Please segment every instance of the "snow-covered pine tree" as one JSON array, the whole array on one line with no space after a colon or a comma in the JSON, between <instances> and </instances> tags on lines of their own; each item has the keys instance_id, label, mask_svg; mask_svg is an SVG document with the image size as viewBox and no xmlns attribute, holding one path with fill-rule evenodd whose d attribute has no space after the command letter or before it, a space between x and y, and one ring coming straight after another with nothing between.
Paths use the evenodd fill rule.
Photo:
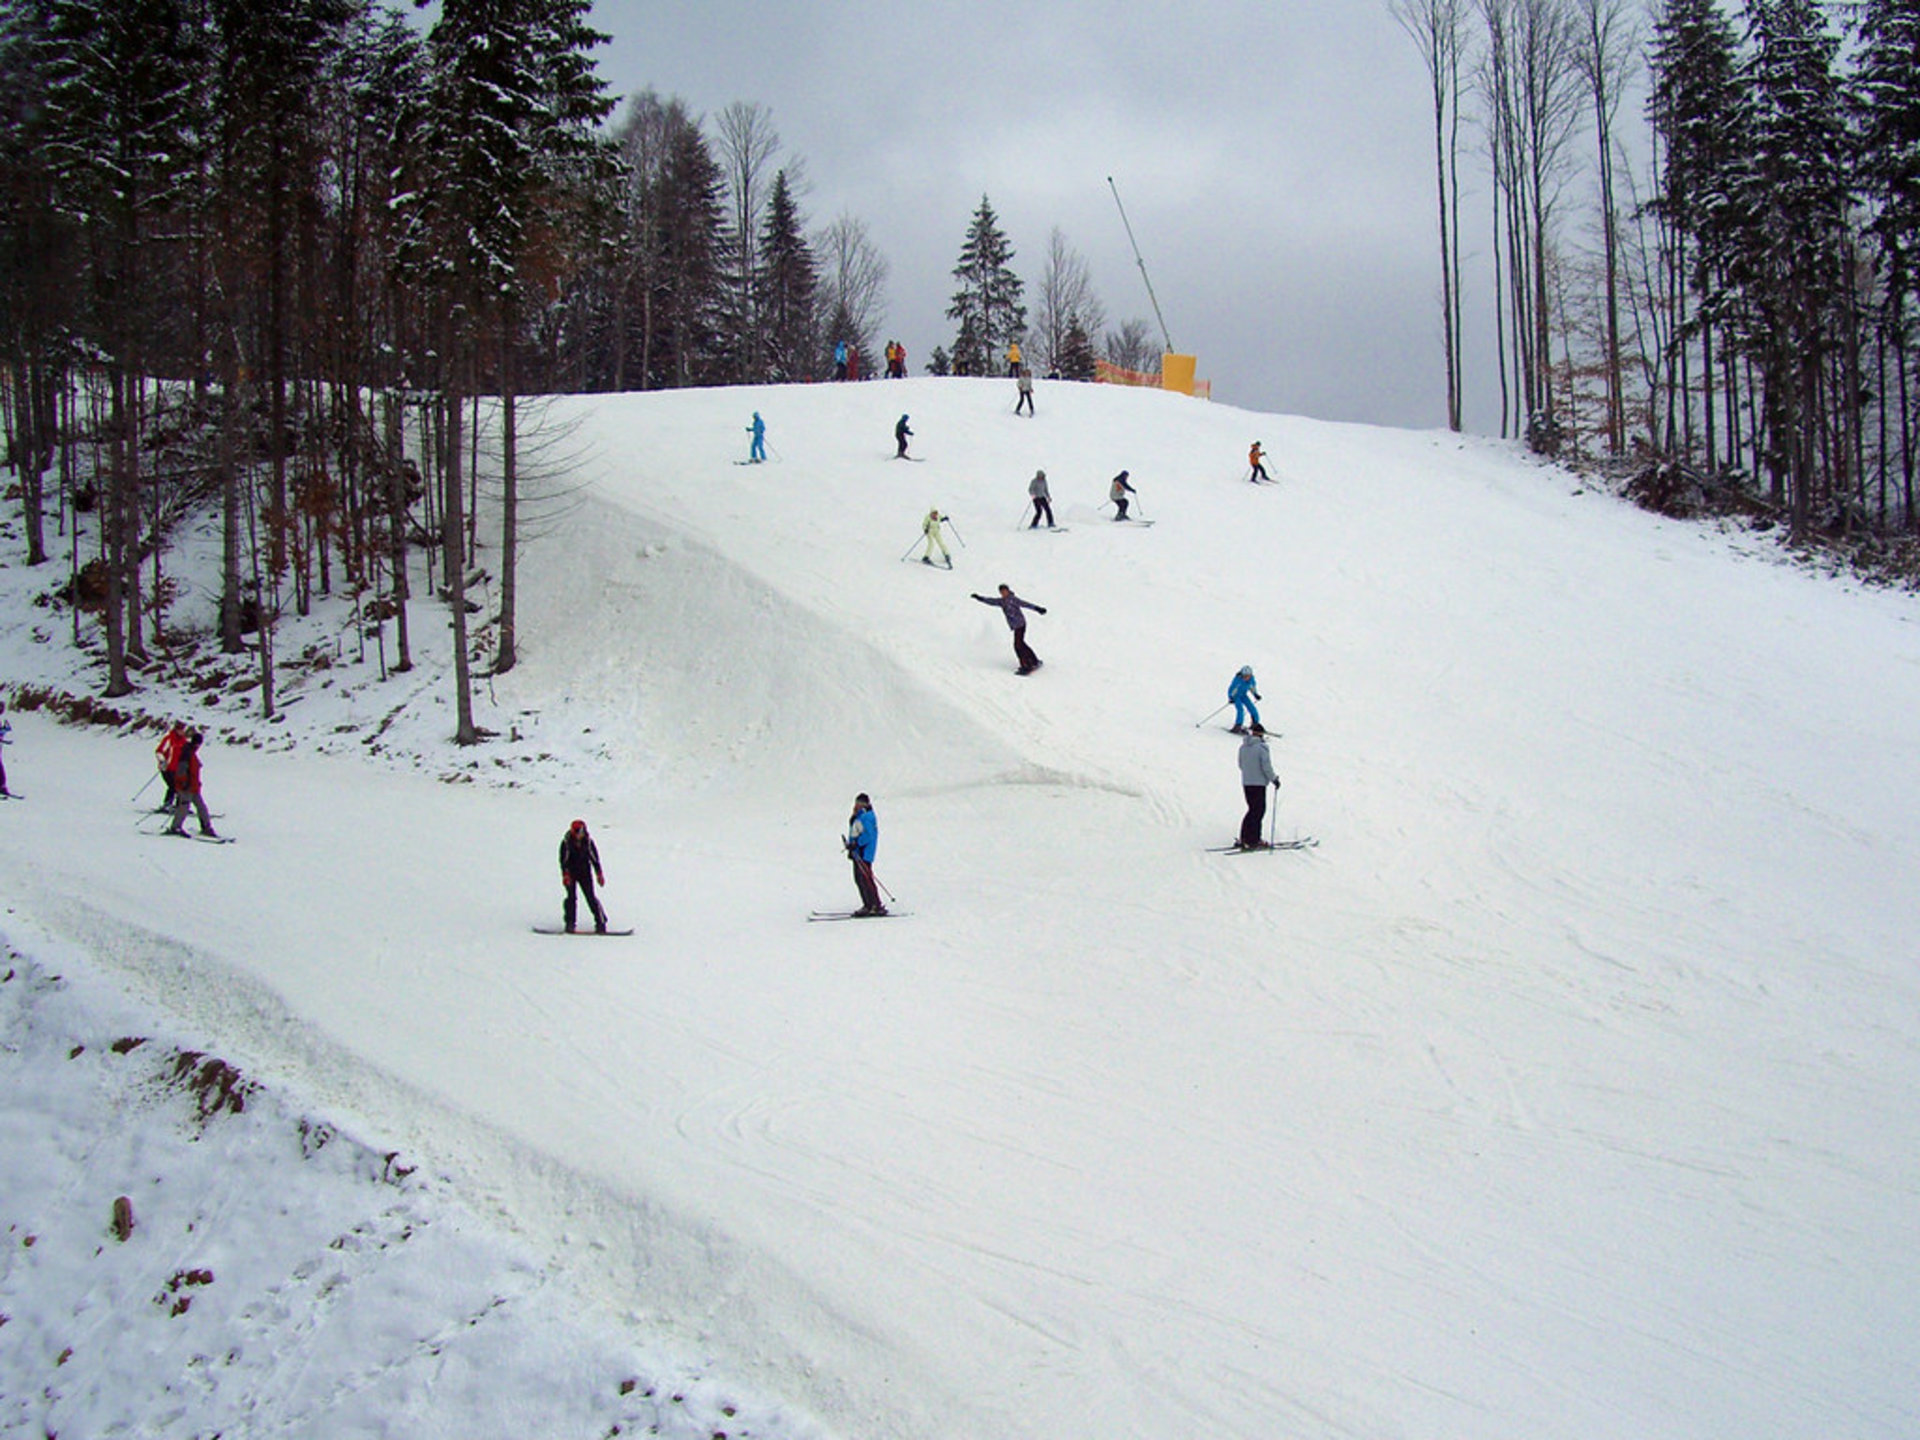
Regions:
<instances>
[{"instance_id":1,"label":"snow-covered pine tree","mask_svg":"<svg viewBox=\"0 0 1920 1440\"><path fill-rule=\"evenodd\" d=\"M991 374L996 356L1026 333L1026 309L1022 301L1023 283L1010 267L1014 253L985 194L970 224L953 275L960 283L948 307L947 316L960 326L951 355L955 374Z\"/></svg>"},{"instance_id":2,"label":"snow-covered pine tree","mask_svg":"<svg viewBox=\"0 0 1920 1440\"><path fill-rule=\"evenodd\" d=\"M110 387L110 458L101 516L107 560L106 641L109 697L131 692L128 658L145 658L139 623L140 425L146 399L145 368L150 339L157 321L148 280L159 266L159 217L179 203L181 184L193 172L197 143L182 96L203 80L200 37L182 0L53 0L48 13L47 154L54 171L56 201L82 232L92 262L89 328L103 340Z\"/></svg>"},{"instance_id":3,"label":"snow-covered pine tree","mask_svg":"<svg viewBox=\"0 0 1920 1440\"><path fill-rule=\"evenodd\" d=\"M1665 357L1664 413L1656 443L1670 453L1692 455L1694 445L1692 353L1696 339L1702 351L1706 462L1710 469L1721 463L1716 404L1716 350L1731 355L1730 343L1715 345L1730 324L1733 300L1728 280L1730 237L1736 212L1735 166L1745 149L1746 95L1738 73L1737 36L1717 0L1666 0L1652 28L1649 120L1662 152L1652 209L1665 231L1665 307L1671 314L1669 353ZM1727 458L1737 456L1729 385Z\"/></svg>"},{"instance_id":4,"label":"snow-covered pine tree","mask_svg":"<svg viewBox=\"0 0 1920 1440\"><path fill-rule=\"evenodd\" d=\"M1899 458L1900 512L1909 527L1915 521L1915 418L1911 401L1914 340L1915 264L1920 258L1920 0L1866 0L1857 21L1859 42L1856 83L1858 177L1871 214L1867 229L1879 249L1884 287L1878 325L1881 361L1876 385L1880 437L1877 444L1882 520L1886 518L1887 469ZM1884 356L1886 344L1894 346L1894 377L1890 382Z\"/></svg>"},{"instance_id":5,"label":"snow-covered pine tree","mask_svg":"<svg viewBox=\"0 0 1920 1440\"><path fill-rule=\"evenodd\" d=\"M1843 89L1836 67L1838 41L1813 0L1748 0L1749 46L1745 72L1752 99L1751 143L1738 170L1741 228L1732 260L1750 316L1743 341L1761 370L1765 435L1762 450L1776 500L1786 502L1795 534L1804 534L1831 477L1820 461L1821 432L1837 399L1822 378L1846 325L1843 306L1850 283L1847 250L1852 148L1846 126Z\"/></svg>"},{"instance_id":6,"label":"snow-covered pine tree","mask_svg":"<svg viewBox=\"0 0 1920 1440\"><path fill-rule=\"evenodd\" d=\"M812 250L804 237L801 217L788 180L788 172L782 168L774 177L761 237L757 305L765 330L765 377L773 382L793 382L809 378L818 352L816 302L817 269Z\"/></svg>"}]
</instances>

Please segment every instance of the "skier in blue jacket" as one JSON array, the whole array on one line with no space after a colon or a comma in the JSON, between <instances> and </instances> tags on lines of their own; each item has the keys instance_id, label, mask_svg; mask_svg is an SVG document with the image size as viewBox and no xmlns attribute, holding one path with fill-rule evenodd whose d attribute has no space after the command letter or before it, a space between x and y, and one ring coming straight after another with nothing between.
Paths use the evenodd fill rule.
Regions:
<instances>
[{"instance_id":1,"label":"skier in blue jacket","mask_svg":"<svg viewBox=\"0 0 1920 1440\"><path fill-rule=\"evenodd\" d=\"M757 410L752 414L752 424L748 428L751 435L750 463L759 463L766 459L765 439L766 427L764 420Z\"/></svg>"},{"instance_id":2,"label":"skier in blue jacket","mask_svg":"<svg viewBox=\"0 0 1920 1440\"><path fill-rule=\"evenodd\" d=\"M888 913L880 898L873 870L873 860L877 850L878 822L868 794L862 792L856 796L844 843L853 868L854 879L862 902L861 908L853 913L857 917L883 916Z\"/></svg>"},{"instance_id":3,"label":"skier in blue jacket","mask_svg":"<svg viewBox=\"0 0 1920 1440\"><path fill-rule=\"evenodd\" d=\"M1235 715L1231 733L1244 734L1248 720L1255 724L1260 723L1260 715L1255 702L1261 698L1257 689L1257 683L1251 666L1242 666L1230 683L1227 694L1235 709Z\"/></svg>"}]
</instances>

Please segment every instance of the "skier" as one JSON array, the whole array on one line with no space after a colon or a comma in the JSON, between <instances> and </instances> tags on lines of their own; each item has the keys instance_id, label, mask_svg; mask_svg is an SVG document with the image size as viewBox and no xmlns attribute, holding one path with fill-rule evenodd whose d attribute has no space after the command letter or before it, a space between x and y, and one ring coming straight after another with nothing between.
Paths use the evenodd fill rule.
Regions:
<instances>
[{"instance_id":1,"label":"skier","mask_svg":"<svg viewBox=\"0 0 1920 1440\"><path fill-rule=\"evenodd\" d=\"M4 763L4 747L11 743L11 723L5 717L5 704L0 701L0 798L14 798L7 786Z\"/></svg>"},{"instance_id":2,"label":"skier","mask_svg":"<svg viewBox=\"0 0 1920 1440\"><path fill-rule=\"evenodd\" d=\"M1038 470L1029 485L1029 495L1034 505L1034 514L1028 528L1035 528L1040 525L1043 514L1048 528L1056 528L1053 514L1050 503L1050 494L1047 480L1044 470Z\"/></svg>"},{"instance_id":3,"label":"skier","mask_svg":"<svg viewBox=\"0 0 1920 1440\"><path fill-rule=\"evenodd\" d=\"M1241 826L1238 844L1241 849L1262 849L1271 848L1261 835L1267 808L1267 786L1278 787L1280 782L1274 770L1263 727L1255 720L1247 728L1238 753L1238 760L1247 807Z\"/></svg>"},{"instance_id":4,"label":"skier","mask_svg":"<svg viewBox=\"0 0 1920 1440\"><path fill-rule=\"evenodd\" d=\"M1230 728L1232 733L1244 735L1246 723L1249 719L1257 726L1260 722L1260 715L1255 702L1261 698L1257 688L1257 683L1251 666L1242 666L1229 684L1227 695L1235 710L1234 724Z\"/></svg>"},{"instance_id":5,"label":"skier","mask_svg":"<svg viewBox=\"0 0 1920 1440\"><path fill-rule=\"evenodd\" d=\"M218 839L201 788L201 765L199 754L204 739L199 731L185 733L168 777L171 792L169 808L172 818L166 834L183 837L189 805L195 812L201 836Z\"/></svg>"},{"instance_id":6,"label":"skier","mask_svg":"<svg viewBox=\"0 0 1920 1440\"><path fill-rule=\"evenodd\" d=\"M749 463L760 463L766 459L765 439L766 427L764 420L758 411L753 411L751 426L746 427L752 438L750 452Z\"/></svg>"},{"instance_id":7,"label":"skier","mask_svg":"<svg viewBox=\"0 0 1920 1440\"><path fill-rule=\"evenodd\" d=\"M1030 418L1034 415L1033 382L1031 374L1023 367L1019 367L1017 373L1017 383L1018 397L1014 413L1019 414L1023 409Z\"/></svg>"},{"instance_id":8,"label":"skier","mask_svg":"<svg viewBox=\"0 0 1920 1440\"><path fill-rule=\"evenodd\" d=\"M1112 481L1110 487L1110 500L1117 508L1115 521L1124 521L1128 519L1129 502L1127 496L1138 492L1128 483L1129 471L1123 469Z\"/></svg>"},{"instance_id":9,"label":"skier","mask_svg":"<svg viewBox=\"0 0 1920 1440\"><path fill-rule=\"evenodd\" d=\"M902 414L894 429L897 446L896 458L907 458L908 440L913 433L908 424L909 418L908 414Z\"/></svg>"},{"instance_id":10,"label":"skier","mask_svg":"<svg viewBox=\"0 0 1920 1440\"><path fill-rule=\"evenodd\" d=\"M885 916L888 912L881 900L873 870L873 859L877 850L878 822L868 794L862 792L856 798L844 842L862 904L853 914L857 918Z\"/></svg>"},{"instance_id":11,"label":"skier","mask_svg":"<svg viewBox=\"0 0 1920 1440\"><path fill-rule=\"evenodd\" d=\"M835 342L833 354L835 377L836 381L845 381L848 377L848 347L844 339Z\"/></svg>"},{"instance_id":12,"label":"skier","mask_svg":"<svg viewBox=\"0 0 1920 1440\"><path fill-rule=\"evenodd\" d=\"M1252 445L1249 452L1249 461L1251 468L1250 481L1254 483L1269 481L1270 477L1262 462L1264 452L1261 443L1256 440Z\"/></svg>"},{"instance_id":13,"label":"skier","mask_svg":"<svg viewBox=\"0 0 1920 1440\"><path fill-rule=\"evenodd\" d=\"M944 544L941 528L948 518L935 508L929 511L923 522L923 532L926 542L926 551L921 558L923 564L933 564L932 555L937 547L942 558L940 563L950 570L952 566L950 554Z\"/></svg>"},{"instance_id":14,"label":"skier","mask_svg":"<svg viewBox=\"0 0 1920 1440\"><path fill-rule=\"evenodd\" d=\"M996 598L975 593L970 596L978 602L1000 608L1012 633L1012 641L1018 664L1017 674L1026 675L1039 668L1042 662L1028 646L1025 639L1026 621L1023 610L1030 609L1041 614L1047 613L1045 607L1024 600L1017 596L1006 583L1001 583Z\"/></svg>"},{"instance_id":15,"label":"skier","mask_svg":"<svg viewBox=\"0 0 1920 1440\"><path fill-rule=\"evenodd\" d=\"M583 819L574 819L564 834L559 847L559 862L565 894L563 914L564 929L570 934L575 930L577 910L576 889L583 891L590 911L594 918L596 932L604 934L607 928L606 911L594 892L595 881L604 886L605 880L596 846Z\"/></svg>"}]
</instances>

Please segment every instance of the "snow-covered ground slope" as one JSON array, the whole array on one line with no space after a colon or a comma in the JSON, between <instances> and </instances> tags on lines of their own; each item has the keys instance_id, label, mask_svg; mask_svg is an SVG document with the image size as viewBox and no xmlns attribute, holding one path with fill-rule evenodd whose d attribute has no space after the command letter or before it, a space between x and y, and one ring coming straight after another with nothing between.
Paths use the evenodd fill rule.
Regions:
<instances>
[{"instance_id":1,"label":"snow-covered ground slope","mask_svg":"<svg viewBox=\"0 0 1920 1440\"><path fill-rule=\"evenodd\" d=\"M421 746L418 770L308 752L384 704L344 659L277 729L234 723L206 770L230 848L146 839L130 824L152 737L103 738L20 716L8 772L31 799L0 811L8 939L87 967L379 1152L400 1147L630 1341L760 1397L734 1432L864 1436L1886 1436L1920 1431L1920 736L1920 604L1768 564L1732 536L1646 517L1493 443L1319 424L1111 388L1042 384L1036 418L1014 417L1011 381L917 381L556 401L545 418L571 465L522 562L521 665L481 696L480 722L503 734L466 772L517 787L437 783L475 761L421 737L441 702L382 733ZM1278 831L1321 841L1308 852L1218 856L1242 808L1234 741L1209 714L1240 664L1256 667L1282 778ZM554 846L574 812L594 824L624 941L551 940L528 930L557 916ZM878 872L910 919L808 926L806 911L855 899L836 838L860 789L882 817ZM1018 679L1000 613L967 598L1004 581L1045 608L1028 633L1046 668ZM901 559L936 505L965 538L951 573ZM1045 467L1063 533L1025 530L1025 482ZM1106 481L1126 467L1151 528L1107 521ZM742 467L752 410L767 417L773 461ZM451 1383L439 1423L492 1434ZM1259 438L1279 485L1245 484L1244 451ZM444 649L443 615L415 605L416 645ZM903 411L919 463L890 459ZM15 645L22 680L52 649ZM338 1433L269 1420L250 1433Z\"/></svg>"}]
</instances>

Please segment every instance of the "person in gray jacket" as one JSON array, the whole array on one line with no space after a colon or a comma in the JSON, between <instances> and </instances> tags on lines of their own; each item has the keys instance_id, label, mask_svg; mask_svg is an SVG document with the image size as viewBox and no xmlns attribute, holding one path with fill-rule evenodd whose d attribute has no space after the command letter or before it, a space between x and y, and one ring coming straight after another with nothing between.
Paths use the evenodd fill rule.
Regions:
<instances>
[{"instance_id":1,"label":"person in gray jacket","mask_svg":"<svg viewBox=\"0 0 1920 1440\"><path fill-rule=\"evenodd\" d=\"M1265 849L1269 845L1261 836L1267 808L1267 791L1269 786L1277 787L1280 783L1274 769L1263 726L1256 721L1249 725L1239 749L1238 758L1247 807L1241 826L1238 843L1241 849Z\"/></svg>"},{"instance_id":2,"label":"person in gray jacket","mask_svg":"<svg viewBox=\"0 0 1920 1440\"><path fill-rule=\"evenodd\" d=\"M1029 485L1029 494L1034 506L1034 516L1028 528L1036 528L1041 522L1043 515L1048 528L1055 528L1055 523L1050 504L1050 494L1047 480L1044 470L1038 470Z\"/></svg>"}]
</instances>

